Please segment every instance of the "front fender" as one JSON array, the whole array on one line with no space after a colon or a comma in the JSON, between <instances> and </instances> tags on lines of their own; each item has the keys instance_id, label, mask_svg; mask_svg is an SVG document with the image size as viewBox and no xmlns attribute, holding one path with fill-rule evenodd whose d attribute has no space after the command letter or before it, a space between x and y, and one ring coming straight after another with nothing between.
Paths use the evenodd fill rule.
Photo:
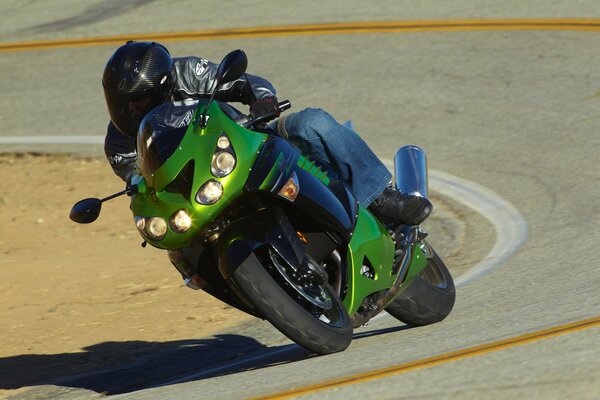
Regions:
<instances>
[{"instance_id":1,"label":"front fender","mask_svg":"<svg viewBox=\"0 0 600 400\"><path fill-rule=\"evenodd\" d=\"M298 268L303 260L305 252L305 247L298 237L292 225L280 208L266 208L235 221L228 225L219 236L217 247L218 253L218 267L220 272L225 279L230 278L235 270L254 252L261 248L269 246L279 253L291 266Z\"/></svg>"}]
</instances>

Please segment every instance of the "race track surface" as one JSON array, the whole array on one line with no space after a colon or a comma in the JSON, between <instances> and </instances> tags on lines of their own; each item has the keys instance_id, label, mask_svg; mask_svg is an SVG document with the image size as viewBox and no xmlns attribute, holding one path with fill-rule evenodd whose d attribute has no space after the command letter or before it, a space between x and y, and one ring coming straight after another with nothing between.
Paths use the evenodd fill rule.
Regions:
<instances>
[{"instance_id":1,"label":"race track surface","mask_svg":"<svg viewBox=\"0 0 600 400\"><path fill-rule=\"evenodd\" d=\"M600 4L596 2L468 0L420 3L390 0L373 3L355 1L297 2L274 6L272 2L236 0L211 4L194 1L87 1L23 2L14 0L0 3L0 138L16 137L101 136L108 121L100 86L101 70L116 45L99 43L95 38L111 36L144 37L159 33L216 30L222 35L211 40L186 38L165 41L173 55L197 55L217 61L233 48L243 48L249 56L249 72L268 78L277 87L279 99L290 98L296 111L308 106L324 108L341 121L349 119L382 160L390 160L397 147L410 142L426 149L433 178L454 177L481 196L481 202L461 205L461 199L438 186L438 194L463 211L454 217L466 228L446 254L452 253L453 272L462 279L454 310L448 319L430 327L408 328L388 316L356 331L352 346L345 352L323 357L313 357L264 324L250 324L235 332L223 332L221 344L212 348L215 359L230 358L216 364L199 349L166 354L134 364L81 377L65 376L62 382L17 393L14 398L84 399L102 397L103 383L112 397L132 399L261 398L395 399L406 398L545 398L600 399L600 270L598 266L600 235L600 169L598 164L600 113ZM1 143L2 152L33 151L102 155L102 146L90 139L90 143ZM326 28L283 35L273 34L273 27L302 25ZM223 30L269 26L268 32L227 37ZM419 29L365 29L383 21L406 27L409 22ZM85 45L49 46L47 41L85 39ZM331 33L331 25L342 23L347 29ZM241 351L246 344L261 343L248 352ZM184 364L169 375L169 365ZM33 42L39 46L27 50L22 44ZM485 273L466 274L480 266ZM20 44L21 48L8 49L6 43Z\"/></svg>"}]
</instances>

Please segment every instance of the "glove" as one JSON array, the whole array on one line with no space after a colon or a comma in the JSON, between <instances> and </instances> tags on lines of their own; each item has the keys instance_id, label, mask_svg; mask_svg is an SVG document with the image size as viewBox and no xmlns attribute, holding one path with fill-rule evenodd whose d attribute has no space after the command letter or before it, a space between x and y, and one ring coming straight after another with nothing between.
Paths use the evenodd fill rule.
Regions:
<instances>
[{"instance_id":1,"label":"glove","mask_svg":"<svg viewBox=\"0 0 600 400\"><path fill-rule=\"evenodd\" d=\"M274 117L278 117L280 114L278 107L278 99L274 96L272 97L268 97L256 100L255 102L250 105L250 115L252 119L271 113L275 112Z\"/></svg>"}]
</instances>

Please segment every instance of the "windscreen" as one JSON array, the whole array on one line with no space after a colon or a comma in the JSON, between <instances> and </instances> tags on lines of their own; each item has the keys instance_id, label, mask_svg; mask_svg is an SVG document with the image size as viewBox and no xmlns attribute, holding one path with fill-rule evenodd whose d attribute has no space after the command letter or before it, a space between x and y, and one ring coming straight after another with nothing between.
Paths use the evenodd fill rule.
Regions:
<instances>
[{"instance_id":1,"label":"windscreen","mask_svg":"<svg viewBox=\"0 0 600 400\"><path fill-rule=\"evenodd\" d=\"M140 170L146 181L150 181L150 175L163 165L167 159L171 156L178 147L181 142L196 109L197 102L177 102L173 103L166 103L155 108L144 118L140 125L137 141L137 150L138 154L137 163Z\"/></svg>"}]
</instances>

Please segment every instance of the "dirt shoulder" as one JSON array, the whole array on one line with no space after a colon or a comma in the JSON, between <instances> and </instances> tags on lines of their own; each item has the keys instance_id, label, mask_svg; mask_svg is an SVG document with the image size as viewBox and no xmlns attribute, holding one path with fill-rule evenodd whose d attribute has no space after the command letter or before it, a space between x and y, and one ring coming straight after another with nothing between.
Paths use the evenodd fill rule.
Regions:
<instances>
[{"instance_id":1,"label":"dirt shoulder","mask_svg":"<svg viewBox=\"0 0 600 400\"><path fill-rule=\"evenodd\" d=\"M179 275L166 258L165 253L151 247L141 248L142 240L131 221L127 198L118 198L104 205L102 214L95 224L79 225L69 220L68 215L73 202L85 197L100 197L122 190L122 184L104 160L73 158L65 156L0 155L0 170L5 190L0 195L0 295L2 299L0 303L0 362L8 366L18 358L25 360L30 355L52 355L83 352L88 348L107 342L122 343L115 357L124 357L129 350L134 352L160 342L169 342L209 336L250 317L218 301L201 291L193 291L184 286ZM86 366L76 362L72 365L54 365L65 373L80 370ZM81 359L82 363L107 361ZM52 371L37 371L52 377ZM10 383L4 382L0 389L7 389Z\"/></svg>"}]
</instances>

